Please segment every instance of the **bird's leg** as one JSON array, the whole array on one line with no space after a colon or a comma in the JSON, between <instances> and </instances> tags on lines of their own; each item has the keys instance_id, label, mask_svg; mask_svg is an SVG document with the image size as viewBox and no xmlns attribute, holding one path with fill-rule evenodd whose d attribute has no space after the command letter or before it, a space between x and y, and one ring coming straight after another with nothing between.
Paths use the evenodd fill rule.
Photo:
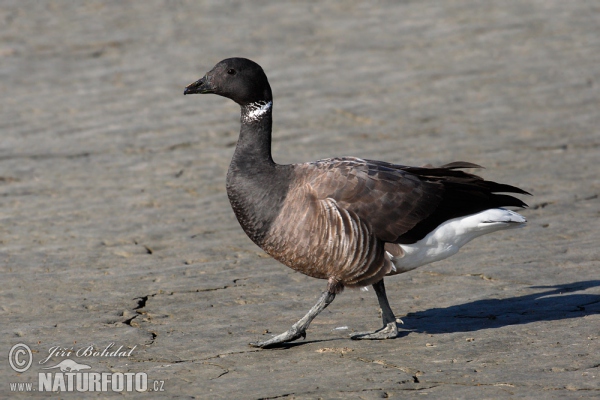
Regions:
<instances>
[{"instance_id":1,"label":"bird's leg","mask_svg":"<svg viewBox=\"0 0 600 400\"><path fill-rule=\"evenodd\" d=\"M397 323L403 323L402 320L396 318L390 306L387 298L383 278L381 280L372 285L376 293L380 307L382 311L382 315L383 327L375 332L362 332L355 334L350 338L354 340L373 339L385 339L396 338L398 335L398 330Z\"/></svg>"},{"instance_id":2,"label":"bird's leg","mask_svg":"<svg viewBox=\"0 0 600 400\"><path fill-rule=\"evenodd\" d=\"M261 342L256 342L250 343L251 346L256 347L265 348L292 341L299 339L300 337L305 338L306 336L306 330L314 318L322 311L334 300L336 293L329 288L328 290L322 293L318 301L309 311L306 315L297 322L287 331L268 340Z\"/></svg>"}]
</instances>

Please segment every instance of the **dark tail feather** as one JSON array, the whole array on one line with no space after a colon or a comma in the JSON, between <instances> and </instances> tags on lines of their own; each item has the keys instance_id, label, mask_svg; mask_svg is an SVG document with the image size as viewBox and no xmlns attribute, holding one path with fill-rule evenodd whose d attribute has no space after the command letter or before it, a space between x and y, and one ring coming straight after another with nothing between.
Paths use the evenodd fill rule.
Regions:
<instances>
[{"instance_id":1,"label":"dark tail feather","mask_svg":"<svg viewBox=\"0 0 600 400\"><path fill-rule=\"evenodd\" d=\"M486 182L489 186L491 192L498 193L498 192L503 193L514 193L527 195L531 195L530 193L524 190L514 186L506 184L502 184L491 181L486 181Z\"/></svg>"},{"instance_id":2,"label":"dark tail feather","mask_svg":"<svg viewBox=\"0 0 600 400\"><path fill-rule=\"evenodd\" d=\"M479 176L458 170L460 168L484 168L476 164L462 161L459 161L446 164L440 167L401 167L405 171L417 175L425 179L429 178L432 180L436 180L440 178L447 182L455 182L461 184L480 186L490 192L497 193L514 193L528 195L532 195L528 192L515 186L485 180Z\"/></svg>"},{"instance_id":3,"label":"dark tail feather","mask_svg":"<svg viewBox=\"0 0 600 400\"><path fill-rule=\"evenodd\" d=\"M480 165L468 162L462 161L457 161L446 164L445 164L437 168L449 169L470 168L481 168L485 168L481 166Z\"/></svg>"}]
</instances>

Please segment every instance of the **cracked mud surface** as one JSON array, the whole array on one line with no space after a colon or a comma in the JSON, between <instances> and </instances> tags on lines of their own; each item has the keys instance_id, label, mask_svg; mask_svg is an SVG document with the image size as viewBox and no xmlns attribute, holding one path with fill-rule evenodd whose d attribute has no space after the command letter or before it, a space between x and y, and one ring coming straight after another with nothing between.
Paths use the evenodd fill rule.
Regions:
<instances>
[{"instance_id":1,"label":"cracked mud surface","mask_svg":"<svg viewBox=\"0 0 600 400\"><path fill-rule=\"evenodd\" d=\"M9 396L9 382L36 381L40 361L52 346L104 348L109 343L134 349L130 358L74 358L100 372L147 372L149 379L164 380L164 397L217 399L410 398L597 398L600 394L600 285L598 240L600 229L600 8L592 1L487 2L462 0L454 2L380 2L373 6L353 1L324 5L317 2L66 2L5 1L0 11L0 86L2 90L0 160L0 264L3 283L0 310L0 397ZM477 239L454 257L385 281L390 303L404 323L399 339L388 341L350 341L349 333L379 328L380 321L374 292L345 291L311 324L306 339L276 350L251 349L246 343L285 331L311 307L326 284L291 271L266 256L241 232L225 195L225 175L239 127L238 108L230 101L212 96L182 96L184 86L200 77L218 61L229 56L251 57L265 67L275 94L274 157L280 164L349 155L415 165L465 160L485 166L480 175L530 190L527 228ZM20 375L9 368L5 354L19 341L31 346L35 358L33 369ZM55 357L48 364L53 366L65 358ZM79 392L77 398L98 396Z\"/></svg>"}]
</instances>

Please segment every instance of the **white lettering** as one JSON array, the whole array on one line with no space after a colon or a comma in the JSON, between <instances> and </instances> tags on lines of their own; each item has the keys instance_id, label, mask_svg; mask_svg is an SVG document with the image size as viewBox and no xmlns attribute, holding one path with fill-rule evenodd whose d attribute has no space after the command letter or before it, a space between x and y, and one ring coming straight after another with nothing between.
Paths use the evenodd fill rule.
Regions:
<instances>
[{"instance_id":1,"label":"white lettering","mask_svg":"<svg viewBox=\"0 0 600 400\"><path fill-rule=\"evenodd\" d=\"M89 346L85 348L80 348L78 351L77 349L76 356L79 357L88 357L92 355L93 351L93 346L89 345L91 346Z\"/></svg>"},{"instance_id":2,"label":"white lettering","mask_svg":"<svg viewBox=\"0 0 600 400\"><path fill-rule=\"evenodd\" d=\"M108 391L108 383L111 382L111 378L112 374L110 373L102 373L102 391Z\"/></svg>"},{"instance_id":3,"label":"white lettering","mask_svg":"<svg viewBox=\"0 0 600 400\"><path fill-rule=\"evenodd\" d=\"M38 389L40 392L45 391L51 391L52 389L52 382L53 374L51 373L39 373L39 380Z\"/></svg>"},{"instance_id":4,"label":"white lettering","mask_svg":"<svg viewBox=\"0 0 600 400\"><path fill-rule=\"evenodd\" d=\"M137 343L129 352L122 356L125 357L130 357L132 353L135 349L137 347Z\"/></svg>"},{"instance_id":5,"label":"white lettering","mask_svg":"<svg viewBox=\"0 0 600 400\"><path fill-rule=\"evenodd\" d=\"M123 373L114 373L112 378L111 385L112 391L117 392L122 392L124 389L124 377Z\"/></svg>"},{"instance_id":6,"label":"white lettering","mask_svg":"<svg viewBox=\"0 0 600 400\"><path fill-rule=\"evenodd\" d=\"M89 387L89 381L88 374L90 373L81 373L83 374L78 374L78 377L76 385L76 390L80 392L84 392L88 391Z\"/></svg>"},{"instance_id":7,"label":"white lettering","mask_svg":"<svg viewBox=\"0 0 600 400\"><path fill-rule=\"evenodd\" d=\"M10 390L13 392L17 391L20 392L31 392L33 389L33 384L30 382L20 382L16 383L11 381L10 386Z\"/></svg>"},{"instance_id":8,"label":"white lettering","mask_svg":"<svg viewBox=\"0 0 600 400\"><path fill-rule=\"evenodd\" d=\"M73 391L73 379L77 374L72 372L69 372L64 375L67 377L67 391ZM81 375L81 373L77 373L80 375Z\"/></svg>"},{"instance_id":9,"label":"white lettering","mask_svg":"<svg viewBox=\"0 0 600 400\"><path fill-rule=\"evenodd\" d=\"M127 383L127 391L132 391L133 389L133 378L135 374L136 373L126 373L124 374L127 379L126 381Z\"/></svg>"},{"instance_id":10,"label":"white lettering","mask_svg":"<svg viewBox=\"0 0 600 400\"><path fill-rule=\"evenodd\" d=\"M100 373L99 373L91 372L93 373L89 373L89 385L88 390L91 391L100 391L101 389L101 385L100 381L101 377Z\"/></svg>"},{"instance_id":11,"label":"white lettering","mask_svg":"<svg viewBox=\"0 0 600 400\"><path fill-rule=\"evenodd\" d=\"M65 373L61 372L49 373L39 373L38 378L38 391L43 392L71 392L75 391L82 392L106 392L111 391L116 392L131 391L144 392L148 390L148 380L147 373L140 372L136 373L131 372L125 373L120 373L72 372ZM11 390L16 391L21 391L25 389L25 384L11 384Z\"/></svg>"},{"instance_id":12,"label":"white lettering","mask_svg":"<svg viewBox=\"0 0 600 400\"><path fill-rule=\"evenodd\" d=\"M54 356L61 357L69 357L73 351L73 349L64 348L59 346L54 346L49 349L49 355L44 359L40 361L39 360L39 364L45 364L48 360Z\"/></svg>"},{"instance_id":13,"label":"white lettering","mask_svg":"<svg viewBox=\"0 0 600 400\"><path fill-rule=\"evenodd\" d=\"M106 354L110 348L114 346L114 343L110 343L110 345L109 343L105 349L104 349L100 355L101 356L105 356L105 352Z\"/></svg>"},{"instance_id":14,"label":"white lettering","mask_svg":"<svg viewBox=\"0 0 600 400\"><path fill-rule=\"evenodd\" d=\"M59 391L62 392L66 391L66 387L64 379L64 376L62 372L58 372L60 373L55 373L54 382L52 386L52 391L57 392Z\"/></svg>"},{"instance_id":15,"label":"white lettering","mask_svg":"<svg viewBox=\"0 0 600 400\"><path fill-rule=\"evenodd\" d=\"M147 374L145 373L136 373L135 375L136 381L135 379L136 385L136 391L141 392L147 391Z\"/></svg>"}]
</instances>

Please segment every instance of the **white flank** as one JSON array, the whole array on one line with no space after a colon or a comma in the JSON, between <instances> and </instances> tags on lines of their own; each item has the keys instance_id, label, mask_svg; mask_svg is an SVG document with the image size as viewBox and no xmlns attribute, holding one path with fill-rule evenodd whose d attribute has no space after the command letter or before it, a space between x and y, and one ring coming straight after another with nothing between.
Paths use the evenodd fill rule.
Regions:
<instances>
[{"instance_id":1,"label":"white flank","mask_svg":"<svg viewBox=\"0 0 600 400\"><path fill-rule=\"evenodd\" d=\"M420 241L407 245L401 245L405 254L400 257L391 259L396 268L397 272L405 272L426 264L444 259L457 253L461 247L473 239L482 235L505 229L522 227L527 222L525 218L516 212L500 208L496 208L467 216L449 220L439 226Z\"/></svg>"}]
</instances>

